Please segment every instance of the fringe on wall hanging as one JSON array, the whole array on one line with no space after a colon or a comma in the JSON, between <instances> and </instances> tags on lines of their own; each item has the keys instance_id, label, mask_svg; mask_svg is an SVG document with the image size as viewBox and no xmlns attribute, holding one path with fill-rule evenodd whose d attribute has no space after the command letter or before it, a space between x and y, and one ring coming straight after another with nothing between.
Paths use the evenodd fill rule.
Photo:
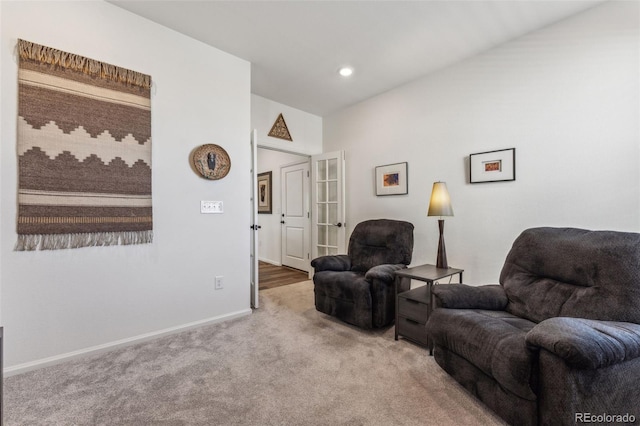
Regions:
<instances>
[{"instance_id":1,"label":"fringe on wall hanging","mask_svg":"<svg viewBox=\"0 0 640 426\"><path fill-rule=\"evenodd\" d=\"M19 39L18 42L18 53L20 58L24 60L29 60L60 67L90 75L123 83L142 87L148 89L151 87L151 77L148 75L88 58L34 43Z\"/></svg>"},{"instance_id":2,"label":"fringe on wall hanging","mask_svg":"<svg viewBox=\"0 0 640 426\"><path fill-rule=\"evenodd\" d=\"M152 242L151 143L151 107L150 96L151 76L19 39L18 108L18 240L14 250L60 249L123 244L143 244Z\"/></svg>"}]
</instances>

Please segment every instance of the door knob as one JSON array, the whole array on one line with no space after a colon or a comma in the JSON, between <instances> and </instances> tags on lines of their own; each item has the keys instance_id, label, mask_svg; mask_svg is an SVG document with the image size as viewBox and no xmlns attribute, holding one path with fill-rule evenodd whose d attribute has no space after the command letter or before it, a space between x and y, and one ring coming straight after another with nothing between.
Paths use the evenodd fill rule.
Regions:
<instances>
[{"instance_id":1,"label":"door knob","mask_svg":"<svg viewBox=\"0 0 640 426\"><path fill-rule=\"evenodd\" d=\"M337 224L333 224L333 226L336 226L340 228L341 226L342 228L342 223L338 222Z\"/></svg>"},{"instance_id":2,"label":"door knob","mask_svg":"<svg viewBox=\"0 0 640 426\"><path fill-rule=\"evenodd\" d=\"M281 224L285 224L285 223L284 219L282 222L281 220Z\"/></svg>"}]
</instances>

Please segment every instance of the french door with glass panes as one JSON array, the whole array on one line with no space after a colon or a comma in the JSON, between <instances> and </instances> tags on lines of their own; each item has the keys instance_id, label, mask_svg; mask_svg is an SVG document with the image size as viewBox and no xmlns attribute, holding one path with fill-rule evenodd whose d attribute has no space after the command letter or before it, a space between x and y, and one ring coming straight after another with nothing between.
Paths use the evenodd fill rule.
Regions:
<instances>
[{"instance_id":1,"label":"french door with glass panes","mask_svg":"<svg viewBox=\"0 0 640 426\"><path fill-rule=\"evenodd\" d=\"M312 156L312 193L313 207L312 216L313 220L312 231L312 258L327 255L346 254L345 203L344 176L344 151L335 152Z\"/></svg>"}]
</instances>

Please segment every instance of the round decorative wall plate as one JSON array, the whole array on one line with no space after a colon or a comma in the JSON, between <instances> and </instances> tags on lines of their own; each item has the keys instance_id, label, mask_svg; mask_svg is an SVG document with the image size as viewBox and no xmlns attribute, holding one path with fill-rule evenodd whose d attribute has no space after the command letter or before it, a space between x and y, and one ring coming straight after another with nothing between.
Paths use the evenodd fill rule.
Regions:
<instances>
[{"instance_id":1,"label":"round decorative wall plate","mask_svg":"<svg viewBox=\"0 0 640 426\"><path fill-rule=\"evenodd\" d=\"M212 144L207 144L199 146L193 153L192 161L195 168L202 177L212 180L216 180L224 178L229 172L231 165L230 159L226 151L218 145Z\"/></svg>"}]
</instances>

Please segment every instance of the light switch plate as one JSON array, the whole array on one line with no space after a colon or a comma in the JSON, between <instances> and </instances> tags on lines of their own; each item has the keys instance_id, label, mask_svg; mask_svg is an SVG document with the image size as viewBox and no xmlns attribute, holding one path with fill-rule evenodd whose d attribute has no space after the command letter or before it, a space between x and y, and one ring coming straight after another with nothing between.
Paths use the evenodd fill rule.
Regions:
<instances>
[{"instance_id":1,"label":"light switch plate","mask_svg":"<svg viewBox=\"0 0 640 426\"><path fill-rule=\"evenodd\" d=\"M203 214L220 214L224 212L223 203L222 201L209 201L201 200L201 207L200 212Z\"/></svg>"}]
</instances>

